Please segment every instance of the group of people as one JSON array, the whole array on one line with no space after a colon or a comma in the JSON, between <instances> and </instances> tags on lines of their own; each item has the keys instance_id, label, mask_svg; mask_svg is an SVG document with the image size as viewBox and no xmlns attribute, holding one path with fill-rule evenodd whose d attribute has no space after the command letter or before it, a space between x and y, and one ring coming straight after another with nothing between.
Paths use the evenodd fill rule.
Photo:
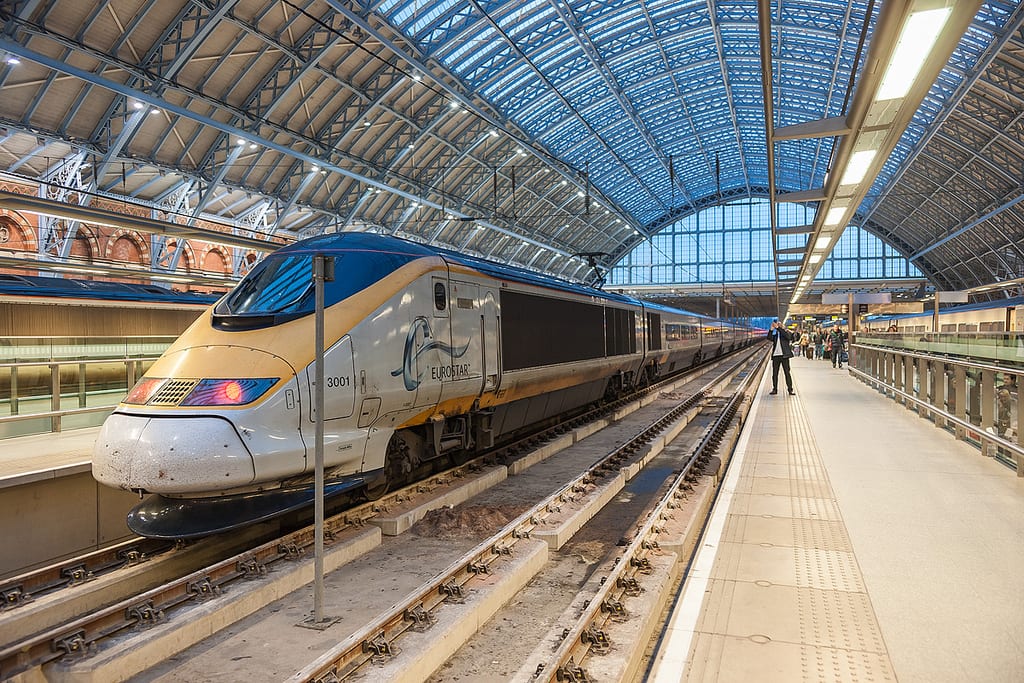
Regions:
<instances>
[{"instance_id":1,"label":"group of people","mask_svg":"<svg viewBox=\"0 0 1024 683\"><path fill-rule=\"evenodd\" d=\"M797 352L808 359L816 359L831 360L834 368L842 369L843 365L848 359L847 337L841 326L834 324L828 331L820 326L797 333L787 330L783 324L776 320L772 323L766 339L772 344L772 374L773 386L770 394L774 395L778 393L778 378L780 366L784 372L788 393L795 395L789 359Z\"/></svg>"},{"instance_id":2,"label":"group of people","mask_svg":"<svg viewBox=\"0 0 1024 683\"><path fill-rule=\"evenodd\" d=\"M799 338L800 354L808 359L831 360L833 367L842 368L848 357L847 335L838 324L826 330L820 326L801 332Z\"/></svg>"}]
</instances>

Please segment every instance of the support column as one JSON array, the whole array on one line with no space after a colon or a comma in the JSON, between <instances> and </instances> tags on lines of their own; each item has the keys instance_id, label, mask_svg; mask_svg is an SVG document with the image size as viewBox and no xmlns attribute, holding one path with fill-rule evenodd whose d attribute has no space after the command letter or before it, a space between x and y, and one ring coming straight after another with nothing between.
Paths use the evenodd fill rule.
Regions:
<instances>
[{"instance_id":1,"label":"support column","mask_svg":"<svg viewBox=\"0 0 1024 683\"><path fill-rule=\"evenodd\" d=\"M61 401L60 366L56 363L49 364L50 376L51 403L50 408L52 412L57 413L61 410ZM61 432L61 418L59 414L51 417L51 432Z\"/></svg>"},{"instance_id":2,"label":"support column","mask_svg":"<svg viewBox=\"0 0 1024 683\"><path fill-rule=\"evenodd\" d=\"M10 415L17 415L19 412L18 374L18 367L13 365L10 369Z\"/></svg>"},{"instance_id":3,"label":"support column","mask_svg":"<svg viewBox=\"0 0 1024 683\"><path fill-rule=\"evenodd\" d=\"M910 356L903 356L903 379L904 391L908 394L915 395L914 382L914 372L915 366L914 359ZM908 410L914 410L915 406L911 400L904 400L905 406Z\"/></svg>"},{"instance_id":4,"label":"support column","mask_svg":"<svg viewBox=\"0 0 1024 683\"><path fill-rule=\"evenodd\" d=\"M981 382L980 371L971 369L967 371L968 384L967 384L969 392L968 397L968 420L972 426L981 426Z\"/></svg>"},{"instance_id":5,"label":"support column","mask_svg":"<svg viewBox=\"0 0 1024 683\"><path fill-rule=\"evenodd\" d=\"M981 402L981 428L986 431L993 428L995 424L995 372L990 370L983 370L981 376L981 390L980 394ZM994 448L986 441L982 441L982 454L986 456L994 456Z\"/></svg>"},{"instance_id":6,"label":"support column","mask_svg":"<svg viewBox=\"0 0 1024 683\"><path fill-rule=\"evenodd\" d=\"M931 404L930 393L929 369L930 365L927 359L919 358L917 361L917 367L918 385L917 398L922 401ZM920 407L917 410L919 416L924 417L928 416L929 411Z\"/></svg>"},{"instance_id":7,"label":"support column","mask_svg":"<svg viewBox=\"0 0 1024 683\"><path fill-rule=\"evenodd\" d=\"M944 363L938 362L931 363L932 369L933 392L932 393L932 404L940 411L946 411L946 398L948 393L946 372ZM933 415L935 426L943 429L946 425L946 420L941 414L936 412Z\"/></svg>"},{"instance_id":8,"label":"support column","mask_svg":"<svg viewBox=\"0 0 1024 683\"><path fill-rule=\"evenodd\" d=\"M905 376L903 366L905 358L902 354L894 354L893 359L893 385L896 390L901 391L905 391L904 384L904 380ZM897 395L894 395L894 400L898 403L904 403L903 399Z\"/></svg>"},{"instance_id":9,"label":"support column","mask_svg":"<svg viewBox=\"0 0 1024 683\"><path fill-rule=\"evenodd\" d=\"M83 363L78 363L78 406L81 408L87 407L87 387L86 380L87 364Z\"/></svg>"},{"instance_id":10,"label":"support column","mask_svg":"<svg viewBox=\"0 0 1024 683\"><path fill-rule=\"evenodd\" d=\"M1021 400L1021 388L1024 381L1024 375L1017 375L1016 378L1014 395L1017 405L1017 417L1016 430L1017 444L1024 449L1024 401ZM1017 477L1024 477L1024 462L1018 459L1017 464Z\"/></svg>"},{"instance_id":11,"label":"support column","mask_svg":"<svg viewBox=\"0 0 1024 683\"><path fill-rule=\"evenodd\" d=\"M954 368L953 380L950 387L953 394L953 415L958 418L966 421L967 417L967 395L966 397L967 383L966 372L964 366L956 365ZM961 426L957 425L955 429L956 438L963 439L966 434L965 429Z\"/></svg>"}]
</instances>

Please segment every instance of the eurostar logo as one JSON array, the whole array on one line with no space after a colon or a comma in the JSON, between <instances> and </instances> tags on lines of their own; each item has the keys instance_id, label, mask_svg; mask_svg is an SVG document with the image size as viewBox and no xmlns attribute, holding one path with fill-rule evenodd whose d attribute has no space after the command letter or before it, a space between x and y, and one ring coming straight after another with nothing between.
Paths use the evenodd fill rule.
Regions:
<instances>
[{"instance_id":1,"label":"eurostar logo","mask_svg":"<svg viewBox=\"0 0 1024 683\"><path fill-rule=\"evenodd\" d=\"M422 316L418 316L412 323L408 332L404 348L402 367L391 372L392 377L402 376L404 385L407 391L415 391L422 382L423 371L415 372L416 362L423 354L436 350L454 360L464 355L470 346L469 342L460 347L455 347L440 341L433 340L433 334L428 320ZM417 348L417 338L422 332L422 340Z\"/></svg>"}]
</instances>

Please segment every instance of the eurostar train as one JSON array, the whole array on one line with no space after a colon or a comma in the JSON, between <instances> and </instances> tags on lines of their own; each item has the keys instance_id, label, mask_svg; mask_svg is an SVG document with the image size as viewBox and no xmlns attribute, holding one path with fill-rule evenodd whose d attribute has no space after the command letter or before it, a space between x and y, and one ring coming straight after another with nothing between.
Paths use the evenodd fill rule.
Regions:
<instances>
[{"instance_id":1,"label":"eurostar train","mask_svg":"<svg viewBox=\"0 0 1024 683\"><path fill-rule=\"evenodd\" d=\"M458 460L559 416L763 338L762 332L400 239L363 233L322 235L284 247L266 257L231 291L196 320L149 370L103 425L94 450L93 473L99 483L152 495L129 513L128 526L140 535L169 538L200 536L268 518L311 503L315 428L315 304L312 258L320 254L334 261L334 280L325 284L324 433L327 496L360 488L370 498L421 476L424 467L440 458Z\"/></svg>"}]
</instances>

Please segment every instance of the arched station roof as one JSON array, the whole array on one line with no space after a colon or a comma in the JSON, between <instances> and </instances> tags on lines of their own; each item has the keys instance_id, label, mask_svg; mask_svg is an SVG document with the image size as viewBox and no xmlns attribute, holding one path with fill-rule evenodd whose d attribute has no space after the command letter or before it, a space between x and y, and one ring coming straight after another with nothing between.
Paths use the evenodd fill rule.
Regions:
<instances>
[{"instance_id":1,"label":"arched station roof","mask_svg":"<svg viewBox=\"0 0 1024 683\"><path fill-rule=\"evenodd\" d=\"M335 230L376 230L582 281L593 275L592 262L608 268L641 241L682 216L733 198L769 196L770 181L757 0L516 0L222 0L17 0L0 3L0 174L48 185L51 198L113 197L185 219L213 219L259 233L301 237ZM856 222L905 254L941 289L961 289L1024 275L1024 198L1020 170L1024 165L1024 10L1017 2L984 2L858 209ZM844 116L855 91L882 2L802 0L760 3L770 22L773 127ZM838 137L817 137L775 144L775 192L802 192L824 184Z\"/></svg>"}]
</instances>

